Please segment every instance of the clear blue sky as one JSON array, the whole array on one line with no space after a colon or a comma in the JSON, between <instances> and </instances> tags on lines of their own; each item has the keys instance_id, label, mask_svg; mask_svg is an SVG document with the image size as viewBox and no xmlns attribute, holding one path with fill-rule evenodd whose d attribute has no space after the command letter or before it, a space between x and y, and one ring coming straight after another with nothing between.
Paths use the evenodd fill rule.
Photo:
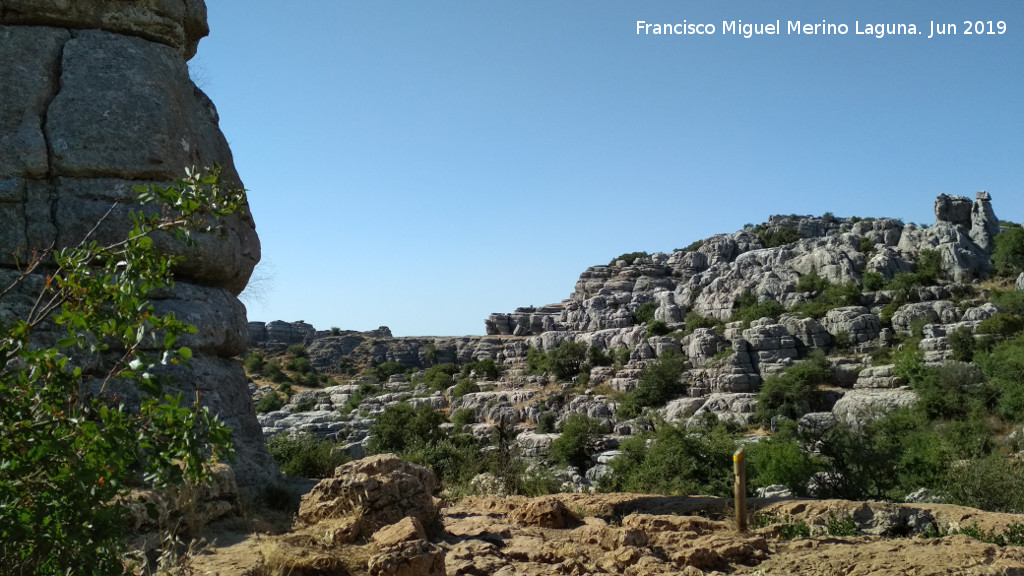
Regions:
<instances>
[{"instance_id":1,"label":"clear blue sky","mask_svg":"<svg viewBox=\"0 0 1024 576\"><path fill-rule=\"evenodd\" d=\"M628 251L671 251L714 233L730 232L778 213L890 216L931 224L934 196L990 191L998 217L1020 222L1024 214L1024 1L942 1L706 0L638 1L397 1L297 0L290 2L208 0L211 35L201 42L192 75L214 101L249 195L266 262L262 302L249 302L252 320L306 320L319 328L372 329L385 324L397 335L482 335L487 314L567 299L580 272ZM714 35L636 35L636 21L715 24ZM722 32L723 19L753 23L782 21L782 34L747 38ZM857 23L915 23L921 35L878 37L856 33ZM848 35L786 35L787 21L820 22L849 25ZM964 20L1006 22L1003 35L964 36ZM956 23L959 34L927 39L932 21Z\"/></svg>"}]
</instances>

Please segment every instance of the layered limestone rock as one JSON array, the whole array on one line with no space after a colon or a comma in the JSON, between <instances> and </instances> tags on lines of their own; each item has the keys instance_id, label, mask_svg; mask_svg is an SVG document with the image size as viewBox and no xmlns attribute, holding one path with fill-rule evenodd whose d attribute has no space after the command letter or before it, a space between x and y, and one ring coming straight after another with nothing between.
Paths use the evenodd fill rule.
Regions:
<instances>
[{"instance_id":1,"label":"layered limestone rock","mask_svg":"<svg viewBox=\"0 0 1024 576\"><path fill-rule=\"evenodd\" d=\"M102 243L123 237L131 227L132 186L169 183L188 167L222 166L222 184L241 187L214 105L189 79L186 61L194 55L200 38L208 33L203 0L142 0L130 3L95 0L0 0L0 66L7 80L0 87L0 239L0 280L9 280L34 251L78 245L109 210L110 213L91 238ZM198 393L234 430L237 478L244 487L258 487L276 479L277 467L262 446L262 434L251 407L244 371L232 358L245 350L248 343L245 309L237 299L261 254L252 217L246 213L227 218L211 231L194 235L194 245L158 241L160 249L186 257L176 271L176 288L151 295L158 312L174 311L179 319L195 324L200 332L179 342L194 348L194 371L175 370L176 390L193 399ZM0 303L0 316L20 315L33 287L30 281L23 291Z\"/></svg>"}]
</instances>

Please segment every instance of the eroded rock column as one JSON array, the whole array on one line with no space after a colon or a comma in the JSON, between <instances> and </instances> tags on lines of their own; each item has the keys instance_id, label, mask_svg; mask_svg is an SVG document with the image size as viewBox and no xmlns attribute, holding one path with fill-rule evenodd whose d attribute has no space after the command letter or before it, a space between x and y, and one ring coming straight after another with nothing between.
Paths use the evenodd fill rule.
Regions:
<instances>
[{"instance_id":1,"label":"eroded rock column","mask_svg":"<svg viewBox=\"0 0 1024 576\"><path fill-rule=\"evenodd\" d=\"M123 236L129 228L133 185L170 182L190 166L223 166L222 183L241 186L213 104L189 79L186 61L194 55L200 38L208 33L203 0L137 0L129 3L104 0L0 0L0 145L0 282L5 286L34 250L77 245L116 201L120 203L94 238L101 242ZM199 394L235 431L238 483L257 489L278 478L277 468L263 446L262 433L253 412L242 367L232 358L245 350L248 339L245 308L237 299L260 257L260 244L250 214L231 216L210 233L197 235L194 246L164 243L162 249L187 257L177 271L177 287L153 298L159 312L170 311L200 329L187 343L195 350L194 371L179 370L177 385L189 400ZM0 302L0 322L23 313L33 288L30 282L24 293Z\"/></svg>"}]
</instances>

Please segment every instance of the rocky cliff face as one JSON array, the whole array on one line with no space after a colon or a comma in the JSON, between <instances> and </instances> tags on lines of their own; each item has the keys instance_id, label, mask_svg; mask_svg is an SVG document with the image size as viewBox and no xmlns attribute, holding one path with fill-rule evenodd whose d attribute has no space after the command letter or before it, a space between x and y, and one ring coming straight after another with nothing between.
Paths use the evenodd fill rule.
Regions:
<instances>
[{"instance_id":1,"label":"rocky cliff face","mask_svg":"<svg viewBox=\"0 0 1024 576\"><path fill-rule=\"evenodd\" d=\"M34 250L76 245L117 202L94 238L101 242L122 236L129 228L133 185L170 182L190 166L223 166L222 182L241 187L214 105L190 80L185 62L195 54L199 39L208 33L204 0L142 0L128 3L99 0L0 0L0 65L6 81L0 85L0 245L0 279L5 287L19 262L24 263ZM263 448L261 432L249 402L244 372L232 357L244 351L248 342L245 309L236 297L245 286L261 252L252 218L246 213L224 220L216 230L198 236L192 246L165 243L163 249L187 256L177 271L177 285L172 291L153 296L159 312L171 311L200 329L186 344L196 350L195 370L177 373L180 389L189 398L197 392L235 429L238 479L245 485L260 486L277 477L276 465ZM0 304L3 317L19 314L25 301L14 297Z\"/></svg>"},{"instance_id":2,"label":"rocky cliff face","mask_svg":"<svg viewBox=\"0 0 1024 576\"><path fill-rule=\"evenodd\" d=\"M666 254L660 253L586 269L568 300L541 308L522 308L511 314L493 313L484 324L489 335L537 335L551 331L592 332L611 329L624 329L635 325L634 314L648 301L658 306L655 318L671 325L682 322L689 310L721 319L729 318L740 296L748 291L760 301L773 300L787 307L809 301L814 295L796 290L798 280L813 270L832 283L861 282L864 272L876 272L886 279L911 271L922 250L936 251L941 259L943 276L948 281L965 283L986 277L991 271L992 238L1000 231L988 192L979 192L975 201L959 196L940 195L935 202L936 224L928 227L905 225L899 220L821 217L773 216L764 224L729 234L720 234L696 243L689 249ZM782 236L787 231L792 241L768 247L764 244Z\"/></svg>"},{"instance_id":3,"label":"rocky cliff face","mask_svg":"<svg viewBox=\"0 0 1024 576\"><path fill-rule=\"evenodd\" d=\"M915 394L876 350L894 346L903 337L919 332L925 361L937 364L952 357L947 335L960 328L976 331L980 323L1000 311L970 284L989 275L993 237L1000 229L987 192L975 198L940 196L935 203L936 224L924 228L892 219L780 216L732 234L719 234L671 254L632 254L583 271L569 299L560 303L491 316L486 320L487 336L458 338L391 338L386 334L316 332L304 323L251 324L254 343L268 350L301 339L314 369L336 375L393 361L407 370L380 383L373 377L295 394L282 409L259 416L268 436L299 428L342 443L353 455L360 455L375 417L391 404L406 402L453 413L472 413L473 434L484 441L497 422L515 426L523 455L545 456L557 434L534 433L544 416L561 420L580 412L603 422L602 448L586 471L569 472L565 479L578 490L602 476L621 439L644 429L644 421L622 415L618 398L636 388L642 370L669 349L683 356L689 364L681 378L687 393L657 410L664 419L697 427L711 417L744 425L754 422L758 391L765 380L818 350L828 353L836 386L822 394L822 404L801 419L799 426L823 430L841 420L858 427L874 416L917 401ZM593 366L576 378L558 378L554 373L532 374L526 369L529 348L551 353L565 342L579 342L615 357L615 366ZM478 390L456 394L455 386L425 385L423 370L441 363L463 365L489 357L506 369L497 379L468 374ZM772 306L772 312L734 321L734 312L750 304ZM884 281L915 272L905 290L883 289ZM845 291L844 301L822 302L822 295L837 288ZM365 385L377 389L353 409L351 402ZM257 399L269 389L254 391Z\"/></svg>"}]
</instances>

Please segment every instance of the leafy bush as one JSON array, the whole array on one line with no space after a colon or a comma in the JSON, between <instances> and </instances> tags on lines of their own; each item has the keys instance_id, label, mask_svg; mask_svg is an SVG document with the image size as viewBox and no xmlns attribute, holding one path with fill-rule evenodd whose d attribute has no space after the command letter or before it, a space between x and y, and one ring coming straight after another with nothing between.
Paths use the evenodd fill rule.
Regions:
<instances>
[{"instance_id":1,"label":"leafy bush","mask_svg":"<svg viewBox=\"0 0 1024 576\"><path fill-rule=\"evenodd\" d=\"M861 237L859 241L858 247L859 251L865 254L870 254L874 249L875 245L873 241L867 237Z\"/></svg>"},{"instance_id":2,"label":"leafy bush","mask_svg":"<svg viewBox=\"0 0 1024 576\"><path fill-rule=\"evenodd\" d=\"M827 279L819 275L816 268L812 268L810 272L801 276L798 280L796 288L798 292L818 292L826 290L832 283Z\"/></svg>"},{"instance_id":3,"label":"leafy bush","mask_svg":"<svg viewBox=\"0 0 1024 576\"><path fill-rule=\"evenodd\" d=\"M664 321L658 320L653 320L647 327L644 335L648 338L654 336L663 336L673 332Z\"/></svg>"},{"instance_id":4,"label":"leafy bush","mask_svg":"<svg viewBox=\"0 0 1024 576\"><path fill-rule=\"evenodd\" d=\"M652 322L655 318L655 313L658 307L658 305L654 302L644 302L633 314L633 319L636 324L643 324Z\"/></svg>"},{"instance_id":5,"label":"leafy bush","mask_svg":"<svg viewBox=\"0 0 1024 576\"><path fill-rule=\"evenodd\" d=\"M627 418L637 416L642 408L662 406L674 397L685 393L686 387L681 378L686 369L686 357L667 349L656 361L647 365L638 377L637 387L626 396L619 408L620 415Z\"/></svg>"},{"instance_id":6,"label":"leafy bush","mask_svg":"<svg viewBox=\"0 0 1024 576\"><path fill-rule=\"evenodd\" d=\"M272 392L267 394L261 398L256 407L256 412L262 414L274 411L279 410L283 407L284 403L280 397L276 392Z\"/></svg>"},{"instance_id":7,"label":"leafy bush","mask_svg":"<svg viewBox=\"0 0 1024 576\"><path fill-rule=\"evenodd\" d=\"M495 379L499 377L502 370L500 366L496 363L494 359L486 358L485 359L465 364L461 371L463 375L468 376L474 372L479 376L484 378Z\"/></svg>"},{"instance_id":8,"label":"leafy bush","mask_svg":"<svg viewBox=\"0 0 1024 576\"><path fill-rule=\"evenodd\" d=\"M997 313L991 317L981 321L978 326L977 331L980 334L988 334L1005 338L1011 337L1021 332L1024 328L1024 317L1003 313Z\"/></svg>"},{"instance_id":9,"label":"leafy bush","mask_svg":"<svg viewBox=\"0 0 1024 576\"><path fill-rule=\"evenodd\" d=\"M571 414L563 421L561 435L551 444L551 457L557 462L577 467L581 472L587 469L589 461L595 450L594 443L601 430L601 422L581 414Z\"/></svg>"},{"instance_id":10,"label":"leafy bush","mask_svg":"<svg viewBox=\"0 0 1024 576\"><path fill-rule=\"evenodd\" d=\"M557 420L557 415L553 412L547 411L540 414L538 418L538 422L536 427L535 432L539 434L553 433L555 431L555 427Z\"/></svg>"},{"instance_id":11,"label":"leafy bush","mask_svg":"<svg viewBox=\"0 0 1024 576\"><path fill-rule=\"evenodd\" d=\"M322 439L308 432L276 434L267 441L267 448L285 475L312 478L324 478L332 475L336 467L351 460L347 452L339 449L340 444Z\"/></svg>"},{"instance_id":12,"label":"leafy bush","mask_svg":"<svg viewBox=\"0 0 1024 576\"><path fill-rule=\"evenodd\" d=\"M612 366L615 362L614 358L598 346L593 345L589 348L588 355L588 361L591 366Z\"/></svg>"},{"instance_id":13,"label":"leafy bush","mask_svg":"<svg viewBox=\"0 0 1024 576\"><path fill-rule=\"evenodd\" d=\"M300 344L294 344L287 347L287 354L293 358L306 358L308 354L304 346Z\"/></svg>"},{"instance_id":14,"label":"leafy bush","mask_svg":"<svg viewBox=\"0 0 1024 576\"><path fill-rule=\"evenodd\" d=\"M773 228L763 225L756 229L756 234L764 247L771 248L782 246L795 242L803 238L795 226L782 226Z\"/></svg>"},{"instance_id":15,"label":"leafy bush","mask_svg":"<svg viewBox=\"0 0 1024 576\"><path fill-rule=\"evenodd\" d=\"M387 407L376 419L369 431L370 438L367 445L367 453L372 454L391 453L400 454L415 446L437 442L444 437L440 427L445 421L444 416L425 404L415 408L404 402Z\"/></svg>"},{"instance_id":16,"label":"leafy bush","mask_svg":"<svg viewBox=\"0 0 1024 576\"><path fill-rule=\"evenodd\" d=\"M1017 277L1024 269L1024 229L1018 226L1007 229L996 235L994 239L995 245L992 255L992 260L995 274L1004 277Z\"/></svg>"},{"instance_id":17,"label":"leafy bush","mask_svg":"<svg viewBox=\"0 0 1024 576\"><path fill-rule=\"evenodd\" d=\"M817 391L819 386L831 383L834 378L832 368L821 351L815 351L804 361L787 368L781 373L767 377L758 395L757 406L757 415L762 424L769 424L773 417L781 416L795 421L815 407L819 401Z\"/></svg>"},{"instance_id":18,"label":"leafy bush","mask_svg":"<svg viewBox=\"0 0 1024 576\"><path fill-rule=\"evenodd\" d=\"M781 304L771 299L748 306L744 305L733 312L732 321L742 321L745 326L749 326L752 321L764 318L777 318L786 311L785 307Z\"/></svg>"},{"instance_id":19,"label":"leafy bush","mask_svg":"<svg viewBox=\"0 0 1024 576\"><path fill-rule=\"evenodd\" d=\"M247 373L257 375L261 374L266 362L262 354L254 352L248 355L247 355L244 361L244 367Z\"/></svg>"},{"instance_id":20,"label":"leafy bush","mask_svg":"<svg viewBox=\"0 0 1024 576\"><path fill-rule=\"evenodd\" d=\"M976 342L973 331L966 326L962 326L947 334L947 344L951 351L953 360L965 362L969 362L973 359L976 348Z\"/></svg>"},{"instance_id":21,"label":"leafy bush","mask_svg":"<svg viewBox=\"0 0 1024 576\"><path fill-rule=\"evenodd\" d=\"M559 379L567 380L579 374L587 359L588 349L587 345L583 342L577 342L563 341L557 348L549 352L549 360L551 369Z\"/></svg>"},{"instance_id":22,"label":"leafy bush","mask_svg":"<svg viewBox=\"0 0 1024 576\"><path fill-rule=\"evenodd\" d=\"M216 219L244 207L244 193L221 190L216 176L191 171L168 187L136 188L139 202L157 204L156 209L132 214L132 226L123 241L102 246L90 236L74 247L34 254L23 266L21 276L0 290L0 300L32 293L36 305L21 318L7 318L0 332L0 570L4 574L122 575L129 490L205 482L212 462L230 454L231 430L198 402L164 393L165 379L157 375L169 365L188 364L193 352L177 340L197 329L176 319L173 313L158 314L146 297L173 284L172 269L183 260L157 252L153 236L166 235L187 242L189 232L216 225ZM70 358L108 358L108 365L86 369ZM49 337L61 335L54 344Z\"/></svg>"},{"instance_id":23,"label":"leafy bush","mask_svg":"<svg viewBox=\"0 0 1024 576\"><path fill-rule=\"evenodd\" d=\"M796 435L796 422L787 422L771 437L746 446L748 470L751 487L764 487L783 484L797 496L808 496L808 485L813 475L821 469L821 464L816 457L802 449Z\"/></svg>"},{"instance_id":24,"label":"leafy bush","mask_svg":"<svg viewBox=\"0 0 1024 576\"><path fill-rule=\"evenodd\" d=\"M735 444L733 436L722 426L691 431L683 425L658 423L654 434L637 435L624 440L620 448L623 454L611 461L612 475L603 482L602 489L608 491L621 491L678 495L703 494L727 497L732 491L733 470L731 465Z\"/></svg>"},{"instance_id":25,"label":"leafy bush","mask_svg":"<svg viewBox=\"0 0 1024 576\"><path fill-rule=\"evenodd\" d=\"M706 317L694 311L687 312L685 319L685 333L689 334L698 328L721 328L723 325L722 321L712 317Z\"/></svg>"},{"instance_id":26,"label":"leafy bush","mask_svg":"<svg viewBox=\"0 0 1024 576\"><path fill-rule=\"evenodd\" d=\"M632 265L636 260L648 257L648 252L632 252L630 253L625 253L615 258L610 261L609 266L615 265L617 261L621 260L625 262L626 265Z\"/></svg>"},{"instance_id":27,"label":"leafy bush","mask_svg":"<svg viewBox=\"0 0 1024 576\"><path fill-rule=\"evenodd\" d=\"M469 408L461 408L453 412L450 418L451 423L460 428L476 422L476 415L474 410Z\"/></svg>"},{"instance_id":28,"label":"leafy bush","mask_svg":"<svg viewBox=\"0 0 1024 576\"><path fill-rule=\"evenodd\" d=\"M454 364L448 363L433 366L425 370L423 378L423 383L430 388L434 390L445 390L451 385L454 375L460 371Z\"/></svg>"},{"instance_id":29,"label":"leafy bush","mask_svg":"<svg viewBox=\"0 0 1024 576\"><path fill-rule=\"evenodd\" d=\"M297 372L304 375L310 373L312 369L310 361L308 358L303 356L304 357L296 357L291 359L286 363L285 368L294 372Z\"/></svg>"},{"instance_id":30,"label":"leafy bush","mask_svg":"<svg viewBox=\"0 0 1024 576\"><path fill-rule=\"evenodd\" d=\"M386 361L375 366L372 370L373 375L381 382L387 382L391 376L402 374L406 371L406 367L401 362L393 361Z\"/></svg>"},{"instance_id":31,"label":"leafy bush","mask_svg":"<svg viewBox=\"0 0 1024 576\"><path fill-rule=\"evenodd\" d=\"M997 290L992 292L991 296L991 300L1001 312L1018 316L1024 316L1024 291L1018 290L1001 291Z\"/></svg>"},{"instance_id":32,"label":"leafy bush","mask_svg":"<svg viewBox=\"0 0 1024 576\"><path fill-rule=\"evenodd\" d=\"M480 392L480 388L472 379L464 378L457 383L452 392L452 396L455 398L460 398L470 393Z\"/></svg>"},{"instance_id":33,"label":"leafy bush","mask_svg":"<svg viewBox=\"0 0 1024 576\"><path fill-rule=\"evenodd\" d=\"M925 249L919 252L917 261L915 265L915 273L918 283L922 285L931 285L937 283L942 273L942 267L941 256L938 251Z\"/></svg>"},{"instance_id":34,"label":"leafy bush","mask_svg":"<svg viewBox=\"0 0 1024 576\"><path fill-rule=\"evenodd\" d=\"M532 347L527 350L527 372L531 374L541 374L545 372L549 369L549 363L547 354L542 350Z\"/></svg>"},{"instance_id":35,"label":"leafy bush","mask_svg":"<svg viewBox=\"0 0 1024 576\"><path fill-rule=\"evenodd\" d=\"M872 270L866 270L862 275L862 286L865 291L875 291L883 289L885 283L885 279L879 272Z\"/></svg>"}]
</instances>

